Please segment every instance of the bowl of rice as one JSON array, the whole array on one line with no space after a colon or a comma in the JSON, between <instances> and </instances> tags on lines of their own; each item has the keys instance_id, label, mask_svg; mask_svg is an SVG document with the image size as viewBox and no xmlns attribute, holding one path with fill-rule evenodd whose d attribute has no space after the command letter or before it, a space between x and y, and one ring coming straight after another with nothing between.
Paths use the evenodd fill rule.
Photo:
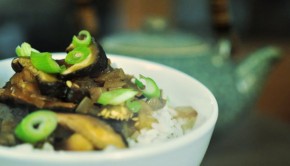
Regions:
<instances>
[{"instance_id":1,"label":"bowl of rice","mask_svg":"<svg viewBox=\"0 0 290 166\"><path fill-rule=\"evenodd\" d=\"M166 106L161 110L155 112L153 116L157 120L150 129L141 131L134 139L128 137L127 141L129 148L121 149L109 147L101 151L88 151L84 152L74 151L56 151L49 145L45 145L40 149L36 149L29 144L23 144L11 147L0 146L0 157L1 165L10 166L17 166L21 165L38 166L58 165L63 166L81 166L79 165L94 166L98 165L107 166L141 166L156 165L177 166L175 165L187 166L200 165L208 147L218 116L218 106L215 98L209 90L197 80L181 72L169 67L149 61L117 55L107 55L111 62L112 66L116 68L120 67L128 74L137 76L141 74L153 78L158 85L162 90L163 96L167 99ZM183 122L173 118L177 110L171 109L179 106L188 106L194 108L197 114L193 127L185 132L182 128ZM14 72L11 68L11 59L0 60L1 71L0 86L4 86ZM64 53L55 53L54 57L62 57Z\"/></svg>"}]
</instances>

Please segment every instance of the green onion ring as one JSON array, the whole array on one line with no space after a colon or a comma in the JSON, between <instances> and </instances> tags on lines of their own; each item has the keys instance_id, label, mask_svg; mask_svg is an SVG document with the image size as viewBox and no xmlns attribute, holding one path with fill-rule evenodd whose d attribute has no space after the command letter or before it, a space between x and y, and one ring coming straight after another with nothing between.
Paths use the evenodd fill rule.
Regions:
<instances>
[{"instance_id":1,"label":"green onion ring","mask_svg":"<svg viewBox=\"0 0 290 166\"><path fill-rule=\"evenodd\" d=\"M79 32L78 37L77 36L73 36L72 42L75 47L82 46L89 46L91 43L92 38L89 32L85 30L83 30Z\"/></svg>"},{"instance_id":2,"label":"green onion ring","mask_svg":"<svg viewBox=\"0 0 290 166\"><path fill-rule=\"evenodd\" d=\"M67 56L65 57L65 61L67 64L71 64L71 65L82 62L82 61L86 59L91 52L89 48L87 47L76 47L76 48L69 52Z\"/></svg>"},{"instance_id":3,"label":"green onion ring","mask_svg":"<svg viewBox=\"0 0 290 166\"><path fill-rule=\"evenodd\" d=\"M30 143L36 143L45 139L56 129L57 125L57 117L55 113L51 111L47 110L39 110L30 114L23 118L21 122L17 125L15 129L15 133L16 137L25 142Z\"/></svg>"},{"instance_id":4,"label":"green onion ring","mask_svg":"<svg viewBox=\"0 0 290 166\"><path fill-rule=\"evenodd\" d=\"M148 98L159 98L161 95L161 91L157 84L156 83L152 78L143 76L144 75L140 75L140 79L144 80L145 82L145 84L136 78L135 79L135 83L140 90L142 91L144 96Z\"/></svg>"}]
</instances>

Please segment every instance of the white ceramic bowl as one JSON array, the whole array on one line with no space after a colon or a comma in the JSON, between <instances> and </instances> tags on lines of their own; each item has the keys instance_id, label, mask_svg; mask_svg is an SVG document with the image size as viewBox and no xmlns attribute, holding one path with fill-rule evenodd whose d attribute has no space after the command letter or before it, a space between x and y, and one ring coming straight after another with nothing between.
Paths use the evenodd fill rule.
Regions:
<instances>
[{"instance_id":1,"label":"white ceramic bowl","mask_svg":"<svg viewBox=\"0 0 290 166\"><path fill-rule=\"evenodd\" d=\"M218 115L218 108L216 100L210 91L198 81L191 77L174 69L155 63L143 60L121 56L112 55L108 55L112 62L119 67L123 68L126 73L137 75L142 74L153 78L163 90L168 97L171 103L176 106L193 106L198 112L198 117L197 122L193 130L186 135L170 141L150 146L121 150L110 152L58 152L36 151L27 151L17 150L5 147L0 147L0 163L4 166L49 166L125 166L189 166L200 165L210 141ZM11 59L8 59L0 61L0 84L2 87L14 72L10 67ZM61 56L61 54L56 54L56 57Z\"/></svg>"}]
</instances>

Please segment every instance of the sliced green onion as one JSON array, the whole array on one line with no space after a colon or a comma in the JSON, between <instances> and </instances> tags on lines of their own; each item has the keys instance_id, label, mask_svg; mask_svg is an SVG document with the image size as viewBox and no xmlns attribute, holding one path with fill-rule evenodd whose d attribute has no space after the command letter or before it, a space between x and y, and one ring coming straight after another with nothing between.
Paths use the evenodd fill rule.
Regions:
<instances>
[{"instance_id":1,"label":"sliced green onion","mask_svg":"<svg viewBox=\"0 0 290 166\"><path fill-rule=\"evenodd\" d=\"M65 59L65 62L69 64L74 64L82 62L85 58L86 59L91 52L89 48L87 47L76 47L76 48L69 52Z\"/></svg>"},{"instance_id":2,"label":"sliced green onion","mask_svg":"<svg viewBox=\"0 0 290 166\"><path fill-rule=\"evenodd\" d=\"M59 65L52 57L51 53L47 52L41 53L32 52L31 55L31 61L33 66L37 69L46 73L59 73L63 70Z\"/></svg>"},{"instance_id":3,"label":"sliced green onion","mask_svg":"<svg viewBox=\"0 0 290 166\"><path fill-rule=\"evenodd\" d=\"M141 81L136 78L135 81L136 86L140 89L144 89L145 87L145 86Z\"/></svg>"},{"instance_id":4,"label":"sliced green onion","mask_svg":"<svg viewBox=\"0 0 290 166\"><path fill-rule=\"evenodd\" d=\"M15 133L16 137L25 142L30 143L35 143L41 141L45 139L56 129L57 125L57 117L55 113L51 111L47 110L39 110L28 115L17 125L15 129Z\"/></svg>"},{"instance_id":5,"label":"sliced green onion","mask_svg":"<svg viewBox=\"0 0 290 166\"><path fill-rule=\"evenodd\" d=\"M31 47L32 46L28 43L24 42L20 45L22 46L17 46L15 50L15 51L17 55L17 56L22 57L29 57L31 54L31 52L39 52L39 51Z\"/></svg>"},{"instance_id":6,"label":"sliced green onion","mask_svg":"<svg viewBox=\"0 0 290 166\"><path fill-rule=\"evenodd\" d=\"M151 78L149 77L145 77L141 75L140 74L140 79L141 79L145 81L143 85L143 82L142 82L136 78L135 83L139 89L143 92L144 96L148 98L159 98L161 94L161 92L158 86L155 81Z\"/></svg>"},{"instance_id":7,"label":"sliced green onion","mask_svg":"<svg viewBox=\"0 0 290 166\"><path fill-rule=\"evenodd\" d=\"M126 103L126 107L131 111L135 113L139 112L141 110L142 106L140 102L138 101L133 101L127 100Z\"/></svg>"},{"instance_id":8,"label":"sliced green onion","mask_svg":"<svg viewBox=\"0 0 290 166\"><path fill-rule=\"evenodd\" d=\"M127 89L123 88L121 89L117 89L109 91L103 92L100 96L97 101L97 103L104 105L118 105L123 103L127 101L128 100L132 99L138 92L132 89Z\"/></svg>"},{"instance_id":9,"label":"sliced green onion","mask_svg":"<svg viewBox=\"0 0 290 166\"><path fill-rule=\"evenodd\" d=\"M72 42L75 47L82 46L87 46L91 44L92 37L91 36L89 32L85 30L83 30L79 32L78 37L77 36L73 36Z\"/></svg>"}]
</instances>

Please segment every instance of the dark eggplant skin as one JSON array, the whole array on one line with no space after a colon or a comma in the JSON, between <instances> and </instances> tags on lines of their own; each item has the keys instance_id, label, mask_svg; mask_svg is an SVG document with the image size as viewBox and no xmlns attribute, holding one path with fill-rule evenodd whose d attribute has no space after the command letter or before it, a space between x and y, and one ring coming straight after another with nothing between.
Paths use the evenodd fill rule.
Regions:
<instances>
[{"instance_id":1,"label":"dark eggplant skin","mask_svg":"<svg viewBox=\"0 0 290 166\"><path fill-rule=\"evenodd\" d=\"M98 52L98 56L97 61L92 67L90 74L90 76L94 77L94 76L98 75L106 69L109 65L109 61L104 50L100 44L98 43L96 43L97 48Z\"/></svg>"},{"instance_id":2,"label":"dark eggplant skin","mask_svg":"<svg viewBox=\"0 0 290 166\"><path fill-rule=\"evenodd\" d=\"M55 97L60 99L65 98L65 94L66 94L68 88L65 83L61 81L47 82L42 81L40 77L37 77L37 83L40 91L42 95L48 96L51 97Z\"/></svg>"},{"instance_id":3,"label":"dark eggplant skin","mask_svg":"<svg viewBox=\"0 0 290 166\"><path fill-rule=\"evenodd\" d=\"M108 66L109 61L104 50L103 49L101 45L93 41L92 40L92 44L89 47L90 51L91 49L91 53L89 56L90 60L85 62L89 62L87 63L89 64L84 64L85 66L84 68L83 66L79 69L77 69L80 64L76 64L69 67L67 70L60 74L61 79L63 79L65 80L74 78L90 76L91 77L98 75L104 71L109 65ZM71 70L73 66L74 67L77 68L72 70ZM85 60L83 61L84 63L85 61Z\"/></svg>"},{"instance_id":4,"label":"dark eggplant skin","mask_svg":"<svg viewBox=\"0 0 290 166\"><path fill-rule=\"evenodd\" d=\"M84 97L90 97L90 94L88 90L83 88L68 88L66 92L66 94L64 100L65 101L70 102L77 103L77 104L81 102Z\"/></svg>"},{"instance_id":5,"label":"dark eggplant skin","mask_svg":"<svg viewBox=\"0 0 290 166\"><path fill-rule=\"evenodd\" d=\"M128 122L120 121L112 119L104 119L99 117L100 119L100 120L104 121L104 122L112 127L116 133L117 133L121 136L123 141L127 148L128 146L129 148L129 145L126 138L128 136L124 134L123 130L125 123L129 123Z\"/></svg>"},{"instance_id":6,"label":"dark eggplant skin","mask_svg":"<svg viewBox=\"0 0 290 166\"><path fill-rule=\"evenodd\" d=\"M19 62L19 58L14 58L11 63L11 65L12 69L16 72L21 72L23 69L23 65Z\"/></svg>"}]
</instances>

